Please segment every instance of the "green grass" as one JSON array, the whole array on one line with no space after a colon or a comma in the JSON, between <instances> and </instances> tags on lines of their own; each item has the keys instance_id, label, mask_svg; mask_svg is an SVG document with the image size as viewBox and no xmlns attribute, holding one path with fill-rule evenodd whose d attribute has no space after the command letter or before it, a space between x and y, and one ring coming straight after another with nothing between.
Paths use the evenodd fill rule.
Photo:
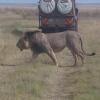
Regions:
<instances>
[{"instance_id":1,"label":"green grass","mask_svg":"<svg viewBox=\"0 0 100 100\"><path fill-rule=\"evenodd\" d=\"M23 100L21 99L28 100L26 99L31 100L40 100L44 90L45 90L47 86L45 82L46 79L49 78L50 72L52 71L50 67L46 68L45 65L38 62L36 63L38 64L32 64L34 63L24 65L22 66L17 66L14 71L10 73L6 72L5 77L4 75L4 79L0 80L0 100Z\"/></svg>"}]
</instances>

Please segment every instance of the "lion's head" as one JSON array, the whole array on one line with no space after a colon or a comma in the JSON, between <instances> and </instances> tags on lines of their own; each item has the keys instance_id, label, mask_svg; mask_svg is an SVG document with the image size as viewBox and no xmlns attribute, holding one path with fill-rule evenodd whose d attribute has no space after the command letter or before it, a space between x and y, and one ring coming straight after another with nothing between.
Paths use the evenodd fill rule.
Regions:
<instances>
[{"instance_id":1,"label":"lion's head","mask_svg":"<svg viewBox=\"0 0 100 100\"><path fill-rule=\"evenodd\" d=\"M16 45L22 52L24 49L29 49L31 46L30 42L31 40L32 35L33 35L37 33L41 33L41 30L36 30L32 31L28 31L23 33L23 35L18 41Z\"/></svg>"},{"instance_id":2,"label":"lion's head","mask_svg":"<svg viewBox=\"0 0 100 100\"><path fill-rule=\"evenodd\" d=\"M30 48L28 40L24 37L21 37L18 41L16 45L22 52L24 49L29 49Z\"/></svg>"}]
</instances>

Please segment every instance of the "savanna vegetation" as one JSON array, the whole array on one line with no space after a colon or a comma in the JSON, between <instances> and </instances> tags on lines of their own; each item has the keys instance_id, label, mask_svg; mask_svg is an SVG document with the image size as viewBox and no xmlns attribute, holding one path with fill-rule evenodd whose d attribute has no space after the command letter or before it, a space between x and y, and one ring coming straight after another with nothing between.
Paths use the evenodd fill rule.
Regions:
<instances>
[{"instance_id":1,"label":"savanna vegetation","mask_svg":"<svg viewBox=\"0 0 100 100\"><path fill-rule=\"evenodd\" d=\"M5 6L1 6L0 9L0 100L100 100L100 6L92 5L93 6L89 6L81 5L83 6L79 6L79 32L81 32L81 35L83 39L85 48L87 51L92 52L92 51L96 52L96 56L92 57L86 57L84 66L78 65L80 66L74 67L64 67L58 68L54 65L53 64L51 60L47 55L43 54L40 55L34 62L30 62L32 57L32 54L30 50L20 52L18 48L16 48L16 43L19 38L22 34L22 31L28 30L32 29L33 30L38 28L38 14L37 7L23 6L16 7ZM66 49L56 55L60 64L65 65L70 65L73 61L70 51Z\"/></svg>"}]
</instances>

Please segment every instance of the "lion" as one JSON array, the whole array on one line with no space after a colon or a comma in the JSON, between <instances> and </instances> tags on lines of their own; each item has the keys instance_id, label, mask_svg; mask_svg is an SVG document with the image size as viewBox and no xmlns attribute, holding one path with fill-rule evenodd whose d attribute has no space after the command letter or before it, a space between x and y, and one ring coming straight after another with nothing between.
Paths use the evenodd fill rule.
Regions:
<instances>
[{"instance_id":1,"label":"lion","mask_svg":"<svg viewBox=\"0 0 100 100\"><path fill-rule=\"evenodd\" d=\"M16 45L22 52L25 49L31 49L31 50L33 53L33 58L36 58L39 54L44 53L46 53L53 61L56 65L57 66L59 66L58 63L55 53L58 52L62 51L65 47L69 47L68 48L71 52L74 59L74 62L72 66L76 66L77 64L78 56L81 60L83 66L84 62L84 57L87 56L91 56L95 55L95 53L91 53L91 54L85 52L84 47L83 49L83 44L82 39L79 33L75 31L66 31L57 33L53 33L47 34L44 33L39 30L35 30L33 31L29 31L24 33L24 34L18 41Z\"/></svg>"}]
</instances>

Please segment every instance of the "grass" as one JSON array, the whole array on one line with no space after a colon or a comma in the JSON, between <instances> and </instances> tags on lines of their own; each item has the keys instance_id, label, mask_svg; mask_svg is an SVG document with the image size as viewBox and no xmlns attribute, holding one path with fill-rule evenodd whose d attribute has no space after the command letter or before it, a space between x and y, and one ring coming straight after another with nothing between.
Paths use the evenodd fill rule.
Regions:
<instances>
[{"instance_id":1,"label":"grass","mask_svg":"<svg viewBox=\"0 0 100 100\"><path fill-rule=\"evenodd\" d=\"M41 99L42 93L44 89L45 91L46 87L46 82L45 84L46 79L50 77L50 72L52 73L51 67L50 69L48 65L48 68L46 68L46 66L37 61L36 65L35 63L34 65L33 63L24 65L18 66L14 68L4 68L2 69L6 69L6 71L2 71L4 72L1 74L5 74L2 80L0 80L0 100L23 100L21 99L28 100L26 99L32 100L36 100ZM11 70L10 71L10 73L8 70L7 69Z\"/></svg>"},{"instance_id":2,"label":"grass","mask_svg":"<svg viewBox=\"0 0 100 100\"><path fill-rule=\"evenodd\" d=\"M80 76L78 80L77 84L78 82L77 86L78 92L76 96L75 95L75 100L95 100L93 99L98 100L100 99L100 94L99 96L100 90L99 85L96 84L100 84L100 79L98 78L100 75L98 71L96 71L94 75L93 72L89 72L85 73L87 72L80 74L81 78ZM97 82L99 83L94 83ZM97 74L99 75L96 75ZM94 81L96 82L93 82Z\"/></svg>"}]
</instances>

